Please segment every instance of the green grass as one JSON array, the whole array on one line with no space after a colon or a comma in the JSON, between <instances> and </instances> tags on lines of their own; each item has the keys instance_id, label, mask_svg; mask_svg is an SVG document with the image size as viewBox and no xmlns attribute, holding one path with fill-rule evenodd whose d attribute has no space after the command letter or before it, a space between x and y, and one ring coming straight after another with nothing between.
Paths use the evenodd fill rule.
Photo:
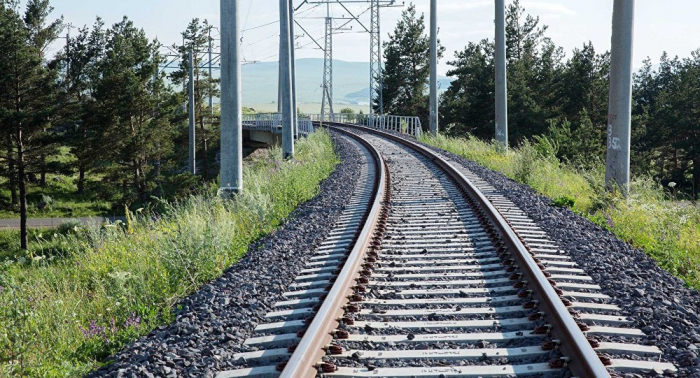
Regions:
<instances>
[{"instance_id":1,"label":"green grass","mask_svg":"<svg viewBox=\"0 0 700 378\"><path fill-rule=\"evenodd\" d=\"M46 187L41 187L35 183L29 183L28 188L28 217L35 218L78 217L101 216L113 215L112 202L97 193L108 193L101 187L100 176L92 174L86 177L86 190L81 194L77 194L77 174L67 175L48 173L46 177ZM2 207L0 211L0 219L8 219L19 218L18 208L11 208L11 195L9 189L3 188L0 192L0 203ZM57 155L47 159L48 163L59 163L64 165L73 162L75 158L66 147L60 147ZM42 201L48 205L42 209L38 206ZM6 184L6 179L2 180L0 184Z\"/></svg>"},{"instance_id":2,"label":"green grass","mask_svg":"<svg viewBox=\"0 0 700 378\"><path fill-rule=\"evenodd\" d=\"M251 242L273 231L301 203L317 194L320 182L330 174L338 162L328 133L321 131L297 143L297 155L293 161L283 161L279 149L272 150L269 157L248 163L244 172L244 191L235 201L223 200L209 192L177 203L160 203L161 218L157 220L139 213L129 215L127 223L100 228L76 229L63 235L50 235L56 247L47 249L53 253L23 257L23 262L0 263L0 376L26 376L59 377L79 376L101 365L102 360L139 336L172 319L172 310L177 301L218 276L227 268L240 259Z\"/></svg>"},{"instance_id":3,"label":"green grass","mask_svg":"<svg viewBox=\"0 0 700 378\"><path fill-rule=\"evenodd\" d=\"M471 136L466 138L431 137L423 136L421 141L472 160L529 186L553 200L553 205L566 206L616 234L619 238L644 251L651 256L664 268L685 281L690 286L700 290L700 207L674 200L659 184L646 177L636 178L631 185L630 194L627 198L605 192L603 164L595 164L599 169L583 169L560 162L552 153L548 145L542 142L534 144L527 143L506 153L499 152L495 145Z\"/></svg>"},{"instance_id":4,"label":"green grass","mask_svg":"<svg viewBox=\"0 0 700 378\"><path fill-rule=\"evenodd\" d=\"M80 226L76 223L67 223L55 228L35 229L29 229L28 232L30 242L28 251L22 250L20 246L20 230L0 230L0 264L10 261L16 261L23 258L30 259L36 256L52 256L60 252L62 240L65 236L80 231Z\"/></svg>"},{"instance_id":5,"label":"green grass","mask_svg":"<svg viewBox=\"0 0 700 378\"><path fill-rule=\"evenodd\" d=\"M112 202L99 198L95 191L87 191L82 194L76 194L77 189L71 177L49 174L46 187L28 186L28 217L33 218L80 217L113 215ZM19 217L19 211L11 210L8 205L5 209L0 209L0 219L11 219ZM10 201L10 190L1 190L0 195L0 200L7 205ZM47 202L48 206L41 210L38 205L42 202Z\"/></svg>"}]
</instances>

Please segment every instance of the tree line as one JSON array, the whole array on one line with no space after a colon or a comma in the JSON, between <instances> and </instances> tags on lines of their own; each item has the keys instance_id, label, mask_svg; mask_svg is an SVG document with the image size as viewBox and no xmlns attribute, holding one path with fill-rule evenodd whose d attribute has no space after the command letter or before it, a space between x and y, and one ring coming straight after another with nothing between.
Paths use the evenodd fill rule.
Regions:
<instances>
[{"instance_id":1,"label":"tree line","mask_svg":"<svg viewBox=\"0 0 700 378\"><path fill-rule=\"evenodd\" d=\"M46 186L46 174L76 175L77 193L93 190L114 201L115 206L146 205L153 196L175 196L196 187L211 176L216 157L210 151L219 143L213 128L219 127L205 98L218 95L218 83L204 70L196 69L195 97L200 135L197 142L205 167L200 178L186 173L187 139L187 118L185 93L173 91L171 84L187 82L187 59L182 59L178 70L169 73L162 69L167 60L159 52L162 46L158 40L149 40L144 31L127 18L107 28L99 17L93 25L80 28L75 36L65 38L65 47L48 57L49 48L67 28L63 18L51 18L52 9L49 0L29 0L23 11L18 0L0 0L0 135L0 166L1 184L10 195L3 207L19 210L21 221L21 246L27 248L27 190L29 186ZM211 26L195 18L183 33L185 44L173 46L173 50L184 57L190 48L202 51L209 42ZM196 68L203 65L198 59Z\"/></svg>"},{"instance_id":2,"label":"tree line","mask_svg":"<svg viewBox=\"0 0 700 378\"><path fill-rule=\"evenodd\" d=\"M542 24L539 18L528 14L518 0L514 0L506 8L509 137L514 144L537 137L548 139L560 159L584 167L598 166L604 162L609 88L610 52L596 50L590 41L571 51L570 56L547 35L547 26ZM664 53L658 68L654 69L649 58L634 76L632 139L632 174L652 175L663 184L676 183L676 188L697 199L700 188L700 72L700 48L684 59L670 58ZM470 42L447 63L452 67L446 74L454 80L440 97L440 121L443 132L451 136L473 135L490 141L494 133L495 99L494 40L484 39L478 42ZM424 16L417 14L412 4L403 12L402 17L384 45L384 109L392 114L417 115L428 125L428 98L426 94L429 71L429 38L426 34Z\"/></svg>"}]
</instances>

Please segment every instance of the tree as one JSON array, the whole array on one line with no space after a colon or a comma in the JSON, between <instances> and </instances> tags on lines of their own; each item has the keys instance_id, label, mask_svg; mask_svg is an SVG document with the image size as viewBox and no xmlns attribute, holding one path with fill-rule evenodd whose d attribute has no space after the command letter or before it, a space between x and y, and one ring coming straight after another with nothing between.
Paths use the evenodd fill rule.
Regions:
<instances>
[{"instance_id":1,"label":"tree","mask_svg":"<svg viewBox=\"0 0 700 378\"><path fill-rule=\"evenodd\" d=\"M555 84L562 70L561 60L564 52L543 34L548 30L546 26L539 27L539 18L524 16L525 11L518 1L513 1L506 10L506 41L507 45L509 104L508 113L510 138L518 140L547 132L548 118L553 117L556 99ZM483 40L479 43L470 43L463 51L455 53L456 60L448 63L454 67L447 75L455 78L442 98L444 122L448 124L448 133L459 135L467 131L483 138L491 139L493 135L495 106L494 93L494 43L490 40Z\"/></svg>"},{"instance_id":2,"label":"tree","mask_svg":"<svg viewBox=\"0 0 700 378\"><path fill-rule=\"evenodd\" d=\"M423 121L426 126L429 114L428 106L429 98L426 92L430 71L430 59L429 55L430 39L425 33L425 22L423 13L418 18L414 4L410 4L408 8L402 12L402 17L397 24L393 34L389 34L389 41L384 43L384 54L385 64L382 69L383 83L384 112L390 114L419 116ZM438 42L438 58L442 57L444 49ZM375 111L379 110L379 96L377 96L377 102L373 104Z\"/></svg>"},{"instance_id":3,"label":"tree","mask_svg":"<svg viewBox=\"0 0 700 378\"><path fill-rule=\"evenodd\" d=\"M200 129L196 136L201 140L201 154L203 158L202 171L203 178L207 181L209 174L209 153L212 140L216 143L214 127L218 126L219 119L213 116L215 109L209 108L208 97L218 97L220 93L219 86L220 80L210 76L208 69L201 68L213 63L208 61L208 54L204 54L214 40L211 36L213 26L205 19L202 23L197 17L191 21L186 30L182 33L185 44L172 46L179 51L182 57L180 69L169 75L172 81L186 85L189 79L189 51L194 50L194 84L195 119L195 123ZM206 127L207 123L211 126L209 131ZM182 94L187 97L187 92Z\"/></svg>"},{"instance_id":4,"label":"tree","mask_svg":"<svg viewBox=\"0 0 700 378\"><path fill-rule=\"evenodd\" d=\"M125 18L106 32L105 56L99 64L98 69L101 73L94 91L96 121L100 124L104 140L110 141L110 148L103 151L112 163L106 170L107 175L106 179L118 186L122 186L125 200L145 204L159 174L162 162L171 154L177 131L170 120L177 106L170 91L165 85L163 74L155 76L161 59L158 54L159 42L149 41L142 29L137 29L129 19Z\"/></svg>"},{"instance_id":5,"label":"tree","mask_svg":"<svg viewBox=\"0 0 700 378\"><path fill-rule=\"evenodd\" d=\"M56 104L56 96L58 92L56 67L44 61L44 50L56 38L62 27L62 19L58 19L46 26L46 20L52 10L47 0L29 0L23 19L18 13L18 1L6 1L0 5L0 51L6 52L0 58L0 126L7 142L7 149L1 157L9 166L10 180L15 180L19 193L21 248L26 249L28 245L27 226L27 187L31 170L38 166L43 167L44 158L54 146L46 133L57 113Z\"/></svg>"},{"instance_id":6,"label":"tree","mask_svg":"<svg viewBox=\"0 0 700 378\"><path fill-rule=\"evenodd\" d=\"M71 153L77 157L78 180L77 187L78 194L84 192L87 172L96 167L103 161L104 153L102 146L107 142L102 138L103 134L95 118L94 99L95 86L101 75L99 67L105 53L105 37L104 22L98 18L91 30L86 27L80 29L77 36L69 39L66 49L61 58L63 62L65 73L63 79L64 103L62 117L66 127L65 143L71 147Z\"/></svg>"},{"instance_id":7,"label":"tree","mask_svg":"<svg viewBox=\"0 0 700 378\"><path fill-rule=\"evenodd\" d=\"M441 97L441 122L446 125L446 132L451 135L464 135L469 133L485 139L491 139L493 135L495 108L494 92L495 74L493 57L494 53L494 45L487 40L476 43L470 42L464 50L455 53L456 60L447 63L455 68L447 72L448 76L455 78Z\"/></svg>"}]
</instances>

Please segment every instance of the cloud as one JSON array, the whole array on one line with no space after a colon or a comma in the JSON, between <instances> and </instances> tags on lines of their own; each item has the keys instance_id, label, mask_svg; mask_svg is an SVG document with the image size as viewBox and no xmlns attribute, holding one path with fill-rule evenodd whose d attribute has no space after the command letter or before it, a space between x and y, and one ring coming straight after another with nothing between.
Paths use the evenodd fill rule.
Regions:
<instances>
[{"instance_id":1,"label":"cloud","mask_svg":"<svg viewBox=\"0 0 700 378\"><path fill-rule=\"evenodd\" d=\"M452 2L444 4L438 4L440 10L449 10L453 11L468 10L476 9L480 8L493 7L493 0L489 1L479 1L463 2L465 1L457 2Z\"/></svg>"},{"instance_id":2,"label":"cloud","mask_svg":"<svg viewBox=\"0 0 700 378\"><path fill-rule=\"evenodd\" d=\"M572 16L577 14L574 10L570 9L564 5L556 3L542 2L528 2L521 3L528 13L532 13L533 10L545 11L561 15L567 15Z\"/></svg>"}]
</instances>

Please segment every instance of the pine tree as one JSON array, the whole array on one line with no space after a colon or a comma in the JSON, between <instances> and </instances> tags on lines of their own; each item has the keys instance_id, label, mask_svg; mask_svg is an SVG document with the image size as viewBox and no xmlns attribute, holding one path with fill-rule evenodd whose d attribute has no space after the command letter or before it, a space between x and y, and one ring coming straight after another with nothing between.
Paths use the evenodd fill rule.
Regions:
<instances>
[{"instance_id":1,"label":"pine tree","mask_svg":"<svg viewBox=\"0 0 700 378\"><path fill-rule=\"evenodd\" d=\"M115 185L122 185L125 201L134 201L145 205L158 177L160 165L171 154L177 131L171 122L176 106L169 89L165 85L163 75L155 77L160 60L158 53L159 42L147 40L144 30L136 28L130 20L124 18L121 22L114 25L106 33L105 55L98 68L101 73L94 92L96 120L100 125L104 140L111 142L110 149L102 149L111 161L111 165L107 170L107 179Z\"/></svg>"},{"instance_id":2,"label":"pine tree","mask_svg":"<svg viewBox=\"0 0 700 378\"><path fill-rule=\"evenodd\" d=\"M182 33L185 43L180 46L173 46L182 55L180 69L170 75L171 81L186 85L189 79L189 64L188 55L190 50L195 51L194 58L194 82L195 120L195 124L199 126L197 137L201 146L201 151L199 155L203 157L202 163L202 175L206 181L209 177L209 153L212 142L217 143L215 127L218 127L218 118L212 116L214 111L209 105L208 100L209 96L217 98L220 94L219 86L220 80L210 76L208 69L200 68L214 63L208 61L208 54L204 53L214 41L211 35L213 28L207 20L201 21L196 18L191 21L186 30ZM187 92L182 94L187 97ZM208 131L207 125L211 126Z\"/></svg>"},{"instance_id":3,"label":"pine tree","mask_svg":"<svg viewBox=\"0 0 700 378\"><path fill-rule=\"evenodd\" d=\"M20 234L21 248L26 249L28 245L27 226L27 188L32 170L39 166L42 171L44 159L54 146L47 134L57 113L57 69L53 66L49 66L44 59L44 49L56 38L62 27L61 18L46 26L46 20L52 10L47 0L29 0L23 19L18 12L18 2L14 1L3 2L0 6L0 51L5 52L0 59L0 112L0 125L7 145L2 158L10 167L10 179L16 182L20 212Z\"/></svg>"},{"instance_id":4,"label":"pine tree","mask_svg":"<svg viewBox=\"0 0 700 378\"><path fill-rule=\"evenodd\" d=\"M493 123L495 112L495 102L493 93L495 76L493 57L494 45L487 40L483 40L479 43L471 43L462 51L455 52L455 60L447 63L455 68L447 72L448 76L455 78L441 97L441 122L446 125L446 132L452 135L464 135L468 133L486 139L491 139L493 135Z\"/></svg>"},{"instance_id":5,"label":"pine tree","mask_svg":"<svg viewBox=\"0 0 700 378\"><path fill-rule=\"evenodd\" d=\"M415 5L410 4L408 8L402 12L402 17L397 24L393 34L389 34L389 41L384 43L384 55L385 63L382 70L383 80L384 113L398 115L417 116L421 118L423 124L427 125L429 112L428 107L429 98L427 94L427 88L430 71L430 59L429 55L430 39L425 33L425 18L423 14L417 17ZM438 58L442 57L444 49L438 42ZM379 110L378 102L373 104L375 111Z\"/></svg>"},{"instance_id":6,"label":"pine tree","mask_svg":"<svg viewBox=\"0 0 700 378\"><path fill-rule=\"evenodd\" d=\"M98 18L91 29L85 27L80 29L78 35L69 39L67 46L61 57L64 69L63 81L64 101L62 117L67 129L65 143L71 147L72 154L77 158L76 165L78 172L77 192L82 194L85 189L86 175L90 170L100 165L104 156L102 147L107 142L102 138L103 134L99 124L95 119L94 98L95 85L100 76L99 65L104 57L105 33L103 21Z\"/></svg>"}]
</instances>

